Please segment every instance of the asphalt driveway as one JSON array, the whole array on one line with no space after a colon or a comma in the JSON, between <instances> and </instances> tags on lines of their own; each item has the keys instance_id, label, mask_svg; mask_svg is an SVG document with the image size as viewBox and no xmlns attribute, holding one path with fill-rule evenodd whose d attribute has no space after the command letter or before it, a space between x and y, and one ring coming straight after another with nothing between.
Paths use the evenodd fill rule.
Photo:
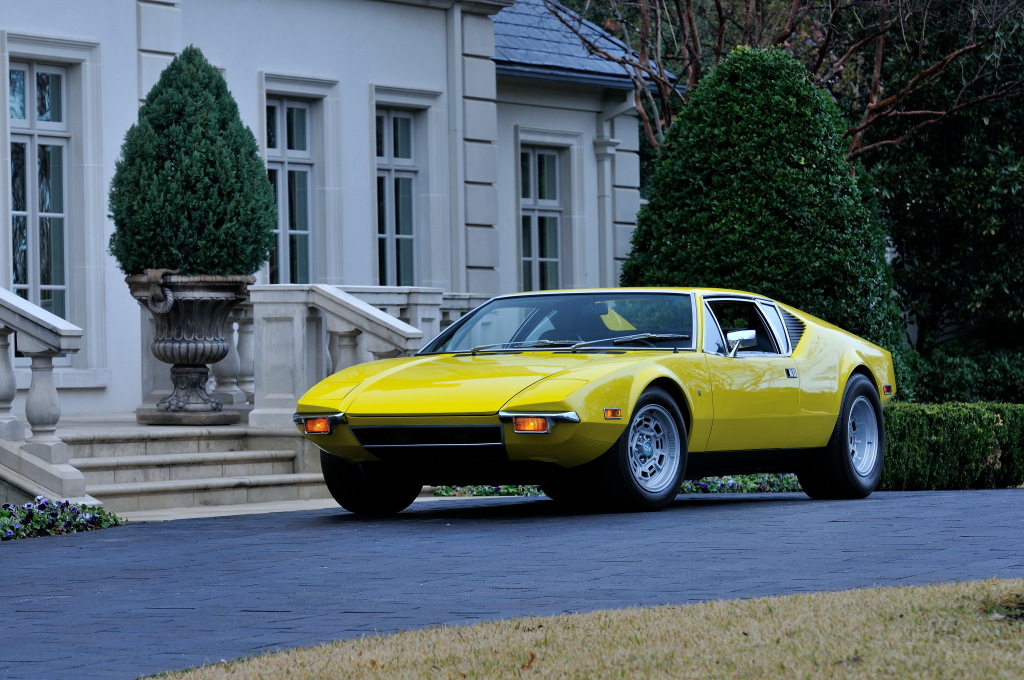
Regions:
<instances>
[{"instance_id":1,"label":"asphalt driveway","mask_svg":"<svg viewBox=\"0 0 1024 680\"><path fill-rule=\"evenodd\" d=\"M0 678L122 679L336 639L443 624L466 624L489 619L886 585L913 585L997 577L1024 577L1024 490L953 492L877 493L862 501L816 502L801 494L682 496L665 511L648 514L567 516L546 498L467 499L417 503L394 519L361 519L335 509L138 524L83 534L0 543Z\"/></svg>"}]
</instances>

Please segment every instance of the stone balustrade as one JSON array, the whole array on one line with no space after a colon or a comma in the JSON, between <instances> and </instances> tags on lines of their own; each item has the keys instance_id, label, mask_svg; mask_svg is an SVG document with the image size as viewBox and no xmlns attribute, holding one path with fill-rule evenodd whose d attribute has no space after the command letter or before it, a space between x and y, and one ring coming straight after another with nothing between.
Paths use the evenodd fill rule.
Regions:
<instances>
[{"instance_id":1,"label":"stone balustrade","mask_svg":"<svg viewBox=\"0 0 1024 680\"><path fill-rule=\"evenodd\" d=\"M56 432L61 413L60 399L53 377L53 359L58 356L76 353L81 348L82 329L4 289L0 289L0 484L15 487L56 498L73 498L86 500L84 478L80 472L68 464L69 458L67 448L57 436ZM24 422L15 415L12 408L17 389L12 352L15 347L20 354L31 359L31 382L25 405ZM26 421L29 435L26 439Z\"/></svg>"}]
</instances>

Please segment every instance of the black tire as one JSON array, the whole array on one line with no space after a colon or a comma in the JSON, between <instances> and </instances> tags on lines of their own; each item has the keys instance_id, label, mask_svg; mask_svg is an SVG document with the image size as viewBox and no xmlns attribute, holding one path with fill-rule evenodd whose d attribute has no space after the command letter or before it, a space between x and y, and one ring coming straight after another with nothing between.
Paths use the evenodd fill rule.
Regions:
<instances>
[{"instance_id":1,"label":"black tire","mask_svg":"<svg viewBox=\"0 0 1024 680\"><path fill-rule=\"evenodd\" d=\"M684 420L678 405L664 389L650 386L641 396L634 408L628 426L614 446L595 462L596 481L595 498L604 508L631 511L649 511L664 508L678 495L687 464L688 439Z\"/></svg>"},{"instance_id":2,"label":"black tire","mask_svg":"<svg viewBox=\"0 0 1024 680\"><path fill-rule=\"evenodd\" d=\"M846 385L839 416L832 435L817 465L798 473L798 478L805 493L814 499L855 499L864 498L871 494L877 486L884 462L885 446L885 427L880 400L874 383L863 374L853 374Z\"/></svg>"},{"instance_id":3,"label":"black tire","mask_svg":"<svg viewBox=\"0 0 1024 680\"><path fill-rule=\"evenodd\" d=\"M409 506L422 490L422 483L405 477L385 463L350 463L322 451L320 455L324 480L331 494L340 506L356 514L371 516L384 516L396 514Z\"/></svg>"},{"instance_id":4,"label":"black tire","mask_svg":"<svg viewBox=\"0 0 1024 680\"><path fill-rule=\"evenodd\" d=\"M575 509L586 509L594 505L593 482L587 465L580 469L565 470L542 481L540 487L544 494L561 505Z\"/></svg>"}]
</instances>

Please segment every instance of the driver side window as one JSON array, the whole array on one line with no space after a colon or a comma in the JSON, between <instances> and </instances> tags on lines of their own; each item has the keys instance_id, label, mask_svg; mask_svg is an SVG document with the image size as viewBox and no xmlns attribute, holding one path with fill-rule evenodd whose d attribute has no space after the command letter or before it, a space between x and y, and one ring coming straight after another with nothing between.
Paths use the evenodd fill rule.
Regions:
<instances>
[{"instance_id":1,"label":"driver side window","mask_svg":"<svg viewBox=\"0 0 1024 680\"><path fill-rule=\"evenodd\" d=\"M706 351L717 353L728 353L728 343L721 338L732 331L755 331L755 337L753 342L740 344L736 356L748 355L781 354L776 342L755 302L742 300L725 299L706 301L705 342Z\"/></svg>"}]
</instances>

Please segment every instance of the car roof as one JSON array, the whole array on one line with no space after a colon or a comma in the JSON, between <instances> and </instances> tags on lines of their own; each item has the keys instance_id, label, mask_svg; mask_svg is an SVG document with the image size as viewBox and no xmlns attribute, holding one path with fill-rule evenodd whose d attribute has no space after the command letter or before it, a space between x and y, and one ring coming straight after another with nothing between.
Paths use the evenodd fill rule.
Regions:
<instances>
[{"instance_id":1,"label":"car roof","mask_svg":"<svg viewBox=\"0 0 1024 680\"><path fill-rule=\"evenodd\" d=\"M746 291L718 288L670 287L617 287L613 288L563 289L536 291L527 291L497 296L495 298L511 298L525 296L570 294L584 294L655 293L699 294L703 297L735 295L766 300L772 300L766 296Z\"/></svg>"}]
</instances>

